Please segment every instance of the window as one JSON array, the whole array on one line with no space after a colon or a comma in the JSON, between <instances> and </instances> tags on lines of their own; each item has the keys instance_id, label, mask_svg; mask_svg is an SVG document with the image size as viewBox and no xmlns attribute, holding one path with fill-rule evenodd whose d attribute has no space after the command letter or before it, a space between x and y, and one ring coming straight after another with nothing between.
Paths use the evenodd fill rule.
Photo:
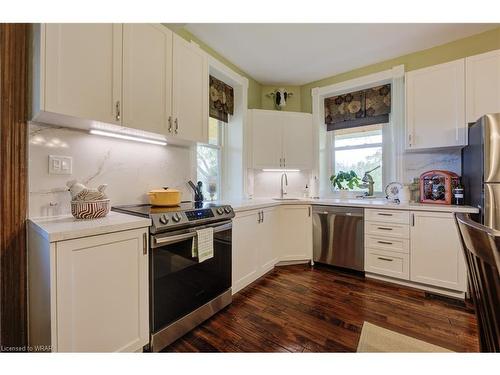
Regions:
<instances>
[{"instance_id":1,"label":"window","mask_svg":"<svg viewBox=\"0 0 500 375\"><path fill-rule=\"evenodd\" d=\"M221 160L223 123L216 119L209 117L209 144L198 144L197 149L197 179L203 183L203 192L205 200L213 199L214 200L220 199L221 175Z\"/></svg>"},{"instance_id":2,"label":"window","mask_svg":"<svg viewBox=\"0 0 500 375\"><path fill-rule=\"evenodd\" d=\"M383 124L372 125L333 131L333 160L334 172L354 170L361 179L365 172L370 170L380 165L381 167L371 173L375 183L374 188L374 192L382 192L382 147L383 141L382 130ZM357 188L358 191L365 191L366 189Z\"/></svg>"}]
</instances>

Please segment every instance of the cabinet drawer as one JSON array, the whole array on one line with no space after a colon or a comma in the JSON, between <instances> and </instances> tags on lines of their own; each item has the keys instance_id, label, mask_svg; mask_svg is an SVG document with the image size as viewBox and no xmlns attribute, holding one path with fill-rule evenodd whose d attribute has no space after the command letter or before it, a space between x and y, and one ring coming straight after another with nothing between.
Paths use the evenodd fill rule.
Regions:
<instances>
[{"instance_id":1,"label":"cabinet drawer","mask_svg":"<svg viewBox=\"0 0 500 375\"><path fill-rule=\"evenodd\" d=\"M365 236L365 247L374 249L391 251L403 253L409 254L409 240L407 239L392 238L384 236Z\"/></svg>"},{"instance_id":2,"label":"cabinet drawer","mask_svg":"<svg viewBox=\"0 0 500 375\"><path fill-rule=\"evenodd\" d=\"M365 271L401 279L409 280L409 255L407 254L398 253L368 248L367 247L365 257Z\"/></svg>"},{"instance_id":3,"label":"cabinet drawer","mask_svg":"<svg viewBox=\"0 0 500 375\"><path fill-rule=\"evenodd\" d=\"M371 236L393 237L398 238L409 239L409 225L401 224L396 224L379 222L375 222L365 221L365 236L373 235Z\"/></svg>"},{"instance_id":4,"label":"cabinet drawer","mask_svg":"<svg viewBox=\"0 0 500 375\"><path fill-rule=\"evenodd\" d=\"M393 210L384 210L386 209L379 210L369 209L365 209L365 220L370 221L382 222L391 223L405 224L409 224L409 211Z\"/></svg>"}]
</instances>

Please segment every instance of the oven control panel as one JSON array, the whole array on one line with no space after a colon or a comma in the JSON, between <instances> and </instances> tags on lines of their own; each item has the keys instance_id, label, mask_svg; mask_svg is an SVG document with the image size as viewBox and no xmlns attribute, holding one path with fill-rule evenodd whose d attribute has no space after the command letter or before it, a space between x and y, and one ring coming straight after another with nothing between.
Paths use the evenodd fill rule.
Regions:
<instances>
[{"instance_id":1,"label":"oven control panel","mask_svg":"<svg viewBox=\"0 0 500 375\"><path fill-rule=\"evenodd\" d=\"M208 208L210 209L203 209L199 210L187 211L185 213L189 221L191 221L210 218L215 216L212 210L213 209Z\"/></svg>"},{"instance_id":2,"label":"oven control panel","mask_svg":"<svg viewBox=\"0 0 500 375\"><path fill-rule=\"evenodd\" d=\"M204 208L181 211L174 212L156 213L150 217L154 223L150 229L151 233L158 233L159 231L170 230L187 226L192 226L205 224L231 218L235 216L234 212L231 206L216 206L214 207Z\"/></svg>"}]
</instances>

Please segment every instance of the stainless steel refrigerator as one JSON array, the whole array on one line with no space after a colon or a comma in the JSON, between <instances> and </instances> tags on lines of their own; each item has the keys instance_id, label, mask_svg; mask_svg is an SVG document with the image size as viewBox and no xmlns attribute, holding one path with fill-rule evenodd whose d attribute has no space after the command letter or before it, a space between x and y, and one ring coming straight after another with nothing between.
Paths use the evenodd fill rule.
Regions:
<instances>
[{"instance_id":1,"label":"stainless steel refrigerator","mask_svg":"<svg viewBox=\"0 0 500 375\"><path fill-rule=\"evenodd\" d=\"M480 213L474 217L475 220L489 227L500 230L500 113L495 114L489 114L482 117L475 123L470 125L468 131L468 145L463 149L462 156L462 175L465 192L465 203L480 209Z\"/></svg>"}]
</instances>

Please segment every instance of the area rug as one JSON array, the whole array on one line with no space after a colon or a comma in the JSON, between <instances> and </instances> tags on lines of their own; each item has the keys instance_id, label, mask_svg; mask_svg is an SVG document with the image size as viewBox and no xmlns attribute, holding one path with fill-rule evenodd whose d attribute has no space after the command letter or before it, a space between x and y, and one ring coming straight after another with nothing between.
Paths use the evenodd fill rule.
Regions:
<instances>
[{"instance_id":1,"label":"area rug","mask_svg":"<svg viewBox=\"0 0 500 375\"><path fill-rule=\"evenodd\" d=\"M375 325L365 321L363 325L360 339L358 343L357 352L363 353L384 352L392 353L396 352L411 353L426 352L424 353L437 352L451 352L450 350L392 331Z\"/></svg>"}]
</instances>

